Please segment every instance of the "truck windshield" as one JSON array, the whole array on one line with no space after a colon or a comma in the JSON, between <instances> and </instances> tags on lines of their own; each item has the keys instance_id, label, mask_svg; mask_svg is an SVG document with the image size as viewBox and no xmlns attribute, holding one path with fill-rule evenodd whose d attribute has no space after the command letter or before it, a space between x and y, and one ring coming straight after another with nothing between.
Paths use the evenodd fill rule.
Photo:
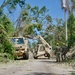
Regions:
<instances>
[{"instance_id":1,"label":"truck windshield","mask_svg":"<svg viewBox=\"0 0 75 75\"><path fill-rule=\"evenodd\" d=\"M23 38L12 38L10 39L13 44L24 44L24 42Z\"/></svg>"}]
</instances>

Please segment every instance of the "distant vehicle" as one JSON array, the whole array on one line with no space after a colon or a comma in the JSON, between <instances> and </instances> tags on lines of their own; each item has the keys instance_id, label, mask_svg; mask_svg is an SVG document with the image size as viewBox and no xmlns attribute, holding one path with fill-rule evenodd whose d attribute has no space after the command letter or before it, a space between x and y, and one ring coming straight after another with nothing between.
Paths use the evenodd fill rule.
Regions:
<instances>
[{"instance_id":1,"label":"distant vehicle","mask_svg":"<svg viewBox=\"0 0 75 75\"><path fill-rule=\"evenodd\" d=\"M28 46L28 40L23 37L10 37L10 40L11 42L14 46L16 51L14 53L15 59L17 59L17 57L23 57L25 59L29 59L29 55Z\"/></svg>"}]
</instances>

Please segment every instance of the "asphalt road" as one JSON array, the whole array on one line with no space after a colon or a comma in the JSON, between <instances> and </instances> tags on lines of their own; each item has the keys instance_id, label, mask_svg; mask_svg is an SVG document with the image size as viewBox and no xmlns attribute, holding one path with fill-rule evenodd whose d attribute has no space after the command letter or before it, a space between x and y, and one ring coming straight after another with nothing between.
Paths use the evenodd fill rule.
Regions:
<instances>
[{"instance_id":1,"label":"asphalt road","mask_svg":"<svg viewBox=\"0 0 75 75\"><path fill-rule=\"evenodd\" d=\"M40 59L34 60L36 59L22 60L18 60L11 62L10 62L6 64L1 63L3 64L0 64L0 75L72 75L71 72L75 70L63 63L56 63L55 59L48 59L42 58L44 59Z\"/></svg>"}]
</instances>

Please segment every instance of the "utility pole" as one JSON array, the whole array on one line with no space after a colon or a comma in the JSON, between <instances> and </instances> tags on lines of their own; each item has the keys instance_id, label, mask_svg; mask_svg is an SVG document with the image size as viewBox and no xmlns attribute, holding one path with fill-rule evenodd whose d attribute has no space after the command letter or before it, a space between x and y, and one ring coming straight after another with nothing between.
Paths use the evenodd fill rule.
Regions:
<instances>
[{"instance_id":1,"label":"utility pole","mask_svg":"<svg viewBox=\"0 0 75 75\"><path fill-rule=\"evenodd\" d=\"M67 7L66 2L68 1L64 0L60 0L62 1L62 9L64 9L64 15L65 27L65 37L66 43L68 39L67 26Z\"/></svg>"},{"instance_id":2,"label":"utility pole","mask_svg":"<svg viewBox=\"0 0 75 75\"><path fill-rule=\"evenodd\" d=\"M64 14L65 26L65 39L67 43L68 37L68 35L67 30L68 32L67 27L67 12L68 11L64 10Z\"/></svg>"}]
</instances>

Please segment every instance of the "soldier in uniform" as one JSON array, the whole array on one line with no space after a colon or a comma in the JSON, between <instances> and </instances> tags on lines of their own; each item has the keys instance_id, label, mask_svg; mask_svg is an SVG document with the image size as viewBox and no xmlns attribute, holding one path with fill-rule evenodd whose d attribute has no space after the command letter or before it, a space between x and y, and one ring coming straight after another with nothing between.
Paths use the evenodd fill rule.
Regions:
<instances>
[{"instance_id":1,"label":"soldier in uniform","mask_svg":"<svg viewBox=\"0 0 75 75\"><path fill-rule=\"evenodd\" d=\"M56 62L60 62L61 53L61 49L59 45L59 43L57 43L56 49L55 54L56 52Z\"/></svg>"},{"instance_id":2,"label":"soldier in uniform","mask_svg":"<svg viewBox=\"0 0 75 75\"><path fill-rule=\"evenodd\" d=\"M65 62L66 58L67 47L65 43L63 43L62 49L61 52L61 56L63 62L64 60Z\"/></svg>"}]
</instances>

